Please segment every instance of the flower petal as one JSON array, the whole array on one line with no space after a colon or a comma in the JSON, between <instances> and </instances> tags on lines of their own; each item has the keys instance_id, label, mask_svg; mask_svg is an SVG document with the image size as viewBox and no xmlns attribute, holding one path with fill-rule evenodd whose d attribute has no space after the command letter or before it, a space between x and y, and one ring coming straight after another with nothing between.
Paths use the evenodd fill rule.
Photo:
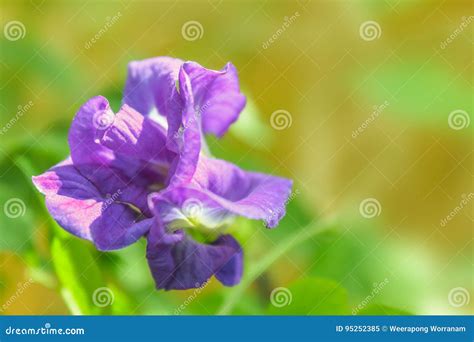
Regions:
<instances>
[{"instance_id":1,"label":"flower petal","mask_svg":"<svg viewBox=\"0 0 474 342\"><path fill-rule=\"evenodd\" d=\"M190 181L195 171L198 161L203 141L201 140L200 122L194 110L194 104L191 92L191 84L188 75L181 69L179 75L179 86L181 99L183 104L181 108L174 108L179 111L168 117L169 128L168 129L168 138L167 145L169 149L177 153L177 156L171 168L170 173L169 186L175 186Z\"/></svg>"},{"instance_id":2,"label":"flower petal","mask_svg":"<svg viewBox=\"0 0 474 342\"><path fill-rule=\"evenodd\" d=\"M207 69L194 62L183 62L182 60L168 57L157 57L129 63L127 79L124 94L124 102L142 114L149 115L163 123L164 117L169 119L172 115L173 109L179 102L179 96L176 91L176 83L179 77L180 68L184 69L191 81L192 93L195 104L195 110L202 119L202 128L205 133L212 133L220 137L226 132L228 128L238 117L246 102L245 96L240 93L237 71L230 62L220 71Z\"/></svg>"},{"instance_id":3,"label":"flower petal","mask_svg":"<svg viewBox=\"0 0 474 342\"><path fill-rule=\"evenodd\" d=\"M225 161L211 158L201 155L197 169L190 184L170 189L162 193L161 198L165 198L177 208L186 208L186 201L194 200L201 208L199 216L196 220L208 226L218 226L219 222L227 220L229 216L236 215L247 217L253 219L260 219L265 221L268 227L275 227L286 212L286 206L291 190L292 184L291 180L259 173L245 171L230 163Z\"/></svg>"},{"instance_id":4,"label":"flower petal","mask_svg":"<svg viewBox=\"0 0 474 342\"><path fill-rule=\"evenodd\" d=\"M98 139L100 138L104 131L113 122L114 116L107 100L101 96L96 96L87 101L79 110L75 116L71 125L69 132L68 140L71 153L71 157L75 164L86 164L109 165L115 158L113 152L105 146L101 146Z\"/></svg>"},{"instance_id":5,"label":"flower petal","mask_svg":"<svg viewBox=\"0 0 474 342\"><path fill-rule=\"evenodd\" d=\"M105 98L99 96L91 99L82 106L74 118L69 134L69 141L72 159L75 165L96 165L118 169L131 180L141 186L165 182L167 171L175 153L169 152L166 146L166 133L165 129L153 121L145 117L126 105L115 115L111 109L108 102Z\"/></svg>"},{"instance_id":6,"label":"flower petal","mask_svg":"<svg viewBox=\"0 0 474 342\"><path fill-rule=\"evenodd\" d=\"M126 156L130 158L139 159L146 163L161 165L166 167L175 155L169 152L166 146L166 131L158 124L154 121L142 115L127 105L124 105L116 115L113 122L105 131L100 141L102 145L110 149L119 155Z\"/></svg>"},{"instance_id":7,"label":"flower petal","mask_svg":"<svg viewBox=\"0 0 474 342\"><path fill-rule=\"evenodd\" d=\"M146 191L128 183L112 169L87 165L77 167L72 164L72 160L68 159L40 175L33 177L33 182L40 192L46 195L46 205L51 215L64 229L81 238L93 241L97 248L101 250L108 250L122 248L134 242L147 232L151 223L150 219L143 220L145 214L150 215L146 203ZM138 216L135 208L139 208L143 214Z\"/></svg>"},{"instance_id":8,"label":"flower petal","mask_svg":"<svg viewBox=\"0 0 474 342\"><path fill-rule=\"evenodd\" d=\"M186 62L183 66L184 71L187 73L191 81L191 85L195 104L195 109L202 120L202 128L205 133L212 133L219 137L225 134L231 124L236 121L240 113L245 106L246 102L245 96L240 92L237 72L234 66L229 62L222 70L218 71L207 69L194 62Z\"/></svg>"},{"instance_id":9,"label":"flower petal","mask_svg":"<svg viewBox=\"0 0 474 342\"><path fill-rule=\"evenodd\" d=\"M158 289L187 289L200 287L213 275L226 286L231 286L239 283L242 273L242 251L236 240L229 235L222 236L210 245L199 243L186 236L182 230L172 233L167 232L158 218L152 227L148 236L147 257L150 269Z\"/></svg>"},{"instance_id":10,"label":"flower petal","mask_svg":"<svg viewBox=\"0 0 474 342\"><path fill-rule=\"evenodd\" d=\"M243 271L243 252L240 246L236 240L230 235L223 235L218 239L220 244L228 246L232 248L236 251L230 259L215 273L215 277L223 284L226 286L232 286L237 285L240 281L242 277Z\"/></svg>"},{"instance_id":11,"label":"flower petal","mask_svg":"<svg viewBox=\"0 0 474 342\"><path fill-rule=\"evenodd\" d=\"M183 61L174 58L166 57L158 57L139 61L134 61L129 63L128 68L128 73L124 93L124 102L139 112L145 115L154 115L159 114L166 117L169 111L168 108L176 99L175 95L176 82L178 78L178 72Z\"/></svg>"}]
</instances>

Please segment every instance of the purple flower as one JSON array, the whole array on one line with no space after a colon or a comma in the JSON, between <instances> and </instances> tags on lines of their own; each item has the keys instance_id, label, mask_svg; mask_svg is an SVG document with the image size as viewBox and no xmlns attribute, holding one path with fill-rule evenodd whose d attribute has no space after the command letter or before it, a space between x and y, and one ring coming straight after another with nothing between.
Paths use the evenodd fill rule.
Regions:
<instances>
[{"instance_id":1,"label":"purple flower","mask_svg":"<svg viewBox=\"0 0 474 342\"><path fill-rule=\"evenodd\" d=\"M292 182L286 179L259 173L245 171L230 163L210 157L204 138L205 134L214 134L220 138L237 119L247 100L240 91L235 67L229 63L220 71L209 70L196 63L165 57L129 63L123 106L115 115L104 97L93 97L81 107L71 125L68 140L71 154L67 159L39 176L32 177L34 184L46 197L46 205L53 218L65 229L78 237L92 241L99 250L113 250L128 246L143 236L147 238L147 260L158 289L185 289L199 287L213 275L225 285L231 286L239 283L242 273L242 249L236 240L225 232L236 216L264 220L268 227L275 227L285 213L285 205L291 190Z\"/></svg>"}]
</instances>

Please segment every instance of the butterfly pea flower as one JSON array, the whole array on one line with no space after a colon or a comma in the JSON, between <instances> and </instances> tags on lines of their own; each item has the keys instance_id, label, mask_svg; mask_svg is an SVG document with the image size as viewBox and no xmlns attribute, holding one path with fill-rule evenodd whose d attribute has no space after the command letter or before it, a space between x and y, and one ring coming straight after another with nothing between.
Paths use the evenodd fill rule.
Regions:
<instances>
[{"instance_id":1,"label":"butterfly pea flower","mask_svg":"<svg viewBox=\"0 0 474 342\"><path fill-rule=\"evenodd\" d=\"M60 226L75 236L91 241L101 251L121 249L144 237L147 241L146 254L149 267L158 289L186 289L199 287L214 276L224 285L232 286L240 282L243 268L242 248L234 237L227 232L237 216L264 221L269 228L274 228L285 214L285 205L291 190L292 180L260 173L246 171L226 161L212 158L205 142L206 133L222 137L237 118L247 102L240 90L236 69L230 62L220 71L206 69L198 64L167 57L158 57L129 63L122 107L117 113L113 112L107 100L101 96L93 97L80 108L72 122L68 137L70 156L41 175L33 177L34 184L45 196L47 209Z\"/></svg>"}]
</instances>

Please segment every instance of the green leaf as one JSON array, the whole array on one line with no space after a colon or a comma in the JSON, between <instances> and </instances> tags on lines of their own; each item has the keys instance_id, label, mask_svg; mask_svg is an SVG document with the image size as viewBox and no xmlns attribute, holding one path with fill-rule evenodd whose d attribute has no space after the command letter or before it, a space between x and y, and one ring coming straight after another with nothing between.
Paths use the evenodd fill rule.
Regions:
<instances>
[{"instance_id":1,"label":"green leaf","mask_svg":"<svg viewBox=\"0 0 474 342\"><path fill-rule=\"evenodd\" d=\"M329 230L319 234L311 246L312 250L306 250L306 255L310 255L313 261L307 270L307 273L312 276L333 279L341 283L351 294L363 296L373 288L373 284L390 275L384 264L378 260L380 254L376 255L371 253L377 246L378 240L374 230L367 227L352 224L350 229L339 229ZM349 227L346 222L344 226ZM353 272L356 268L358 272Z\"/></svg>"},{"instance_id":2,"label":"green leaf","mask_svg":"<svg viewBox=\"0 0 474 342\"><path fill-rule=\"evenodd\" d=\"M469 84L452 72L448 66L436 59L421 60L409 59L408 62L388 62L381 66L373 75L369 75L362 89L370 104L379 105L388 100L388 107L379 115L384 116L391 116L395 120L403 119L418 124L430 124L448 127L448 115L455 110L460 109L472 114L472 91ZM357 75L354 81L359 82L365 75Z\"/></svg>"},{"instance_id":3,"label":"green leaf","mask_svg":"<svg viewBox=\"0 0 474 342\"><path fill-rule=\"evenodd\" d=\"M8 155L2 155L3 159L0 162L0 173L2 181L0 185L0 205L8 215L0 215L0 250L9 250L17 252L25 252L32 249L33 243L38 229L44 228L43 224L52 222L44 205L43 196L35 189L31 180L31 176L39 174L58 161L57 150L54 146L59 144L54 140L46 139L44 143L39 145L27 139L17 146L10 146Z\"/></svg>"},{"instance_id":4,"label":"green leaf","mask_svg":"<svg viewBox=\"0 0 474 342\"><path fill-rule=\"evenodd\" d=\"M270 295L270 303L266 313L273 315L344 315L349 313L348 296L347 291L337 283L331 280L320 278L305 278L295 282L287 288L275 288Z\"/></svg>"},{"instance_id":5,"label":"green leaf","mask_svg":"<svg viewBox=\"0 0 474 342\"><path fill-rule=\"evenodd\" d=\"M362 309L357 312L357 315L413 315L410 312L396 308L384 305L374 303L369 305Z\"/></svg>"},{"instance_id":6,"label":"green leaf","mask_svg":"<svg viewBox=\"0 0 474 342\"><path fill-rule=\"evenodd\" d=\"M0 218L0 251L7 250L18 253L23 252L32 248L34 220L32 208L30 205L28 189L20 185L14 187L7 185L15 181L14 177L8 175L2 178L6 185L0 183L0 207L2 211Z\"/></svg>"},{"instance_id":7,"label":"green leaf","mask_svg":"<svg viewBox=\"0 0 474 342\"><path fill-rule=\"evenodd\" d=\"M106 287L99 270L86 242L73 237L56 237L53 239L51 252L55 270L58 277L63 288L62 293L66 302L73 313L82 314L89 314L110 313L110 306L103 306L95 304L98 300L94 294L96 290Z\"/></svg>"},{"instance_id":8,"label":"green leaf","mask_svg":"<svg viewBox=\"0 0 474 342\"><path fill-rule=\"evenodd\" d=\"M281 243L277 245L271 250L266 253L265 257L261 259L250 267L249 271L246 271L240 284L232 288L227 294L218 312L220 314L226 314L231 313L234 308L244 294L247 288L278 259L297 246L305 242L325 230L334 228L335 223L331 221L318 221L297 232L294 236L290 237Z\"/></svg>"}]
</instances>

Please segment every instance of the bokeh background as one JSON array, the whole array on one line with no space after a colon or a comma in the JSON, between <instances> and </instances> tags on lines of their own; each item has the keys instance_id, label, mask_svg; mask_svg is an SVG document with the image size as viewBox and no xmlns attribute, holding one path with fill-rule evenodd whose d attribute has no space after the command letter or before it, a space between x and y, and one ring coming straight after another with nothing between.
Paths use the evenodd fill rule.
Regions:
<instances>
[{"instance_id":1,"label":"bokeh background","mask_svg":"<svg viewBox=\"0 0 474 342\"><path fill-rule=\"evenodd\" d=\"M368 1L64 1L1 1L0 92L0 313L5 314L240 314L465 314L473 312L473 125L473 4L469 1L372 0ZM239 121L223 139L208 138L213 154L247 168L292 178L295 184L287 215L276 230L266 230L262 224L239 219L231 229L245 250L245 276L239 287L226 288L213 279L201 290L157 292L146 265L144 240L118 252L100 253L89 243L65 234L48 216L42 196L33 189L30 179L68 155L67 130L76 111L90 96L105 95L118 110L129 61L165 55L196 61L209 68L220 69L230 60L236 65L248 104Z\"/></svg>"}]
</instances>

